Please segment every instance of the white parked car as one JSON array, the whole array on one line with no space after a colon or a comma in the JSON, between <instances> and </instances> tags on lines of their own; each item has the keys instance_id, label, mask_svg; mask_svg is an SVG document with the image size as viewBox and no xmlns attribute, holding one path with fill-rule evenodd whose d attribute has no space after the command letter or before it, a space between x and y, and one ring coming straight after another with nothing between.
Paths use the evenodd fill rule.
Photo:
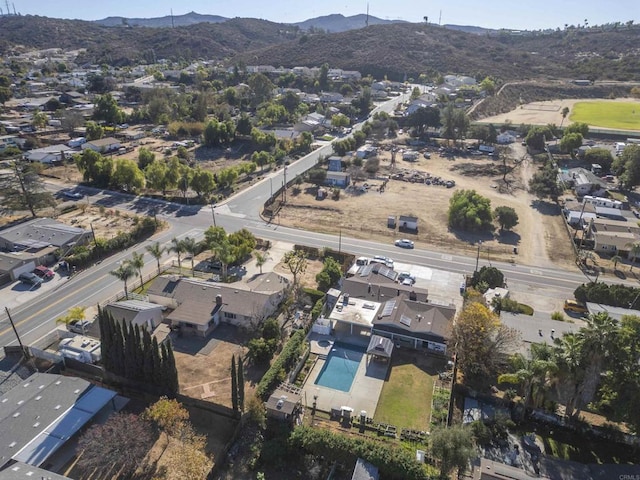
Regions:
<instances>
[{"instance_id":1,"label":"white parked car","mask_svg":"<svg viewBox=\"0 0 640 480\"><path fill-rule=\"evenodd\" d=\"M414 242L408 239L400 239L395 241L395 245L399 247L404 248L413 249L414 247Z\"/></svg>"},{"instance_id":2,"label":"white parked car","mask_svg":"<svg viewBox=\"0 0 640 480\"><path fill-rule=\"evenodd\" d=\"M92 322L88 320L84 320L78 321L79 320L74 320L67 325L67 329L71 332L81 334L85 334L91 328Z\"/></svg>"}]
</instances>

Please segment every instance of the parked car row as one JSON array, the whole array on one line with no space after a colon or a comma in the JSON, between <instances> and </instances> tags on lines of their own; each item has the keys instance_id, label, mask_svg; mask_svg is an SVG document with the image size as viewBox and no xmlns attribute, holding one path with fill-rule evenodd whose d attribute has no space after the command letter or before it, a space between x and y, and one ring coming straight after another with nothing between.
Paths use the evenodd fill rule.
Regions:
<instances>
[{"instance_id":1,"label":"parked car row","mask_svg":"<svg viewBox=\"0 0 640 480\"><path fill-rule=\"evenodd\" d=\"M53 278L56 274L52 270L47 267L41 265L31 272L24 272L19 275L18 279L21 283L35 287L39 286L46 280Z\"/></svg>"}]
</instances>

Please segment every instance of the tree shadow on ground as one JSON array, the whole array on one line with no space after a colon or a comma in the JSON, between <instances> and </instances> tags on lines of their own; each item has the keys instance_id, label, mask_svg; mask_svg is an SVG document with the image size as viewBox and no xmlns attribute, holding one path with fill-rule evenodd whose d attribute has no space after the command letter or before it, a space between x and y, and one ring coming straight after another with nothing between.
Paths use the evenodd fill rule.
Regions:
<instances>
[{"instance_id":1,"label":"tree shadow on ground","mask_svg":"<svg viewBox=\"0 0 640 480\"><path fill-rule=\"evenodd\" d=\"M499 244L506 244L516 246L520 243L521 237L520 235L512 231L504 230L495 237Z\"/></svg>"},{"instance_id":2,"label":"tree shadow on ground","mask_svg":"<svg viewBox=\"0 0 640 480\"><path fill-rule=\"evenodd\" d=\"M540 213L544 215L552 216L556 216L560 214L560 209L558 205L554 203L544 200L536 199L531 202L531 207L538 211Z\"/></svg>"},{"instance_id":3,"label":"tree shadow on ground","mask_svg":"<svg viewBox=\"0 0 640 480\"><path fill-rule=\"evenodd\" d=\"M478 163L456 163L450 167L450 170L458 172L464 176L471 176L475 177L480 176L487 176L494 177L503 174L503 167L501 163L482 164ZM507 169L509 174L513 168L508 166Z\"/></svg>"},{"instance_id":4,"label":"tree shadow on ground","mask_svg":"<svg viewBox=\"0 0 640 480\"><path fill-rule=\"evenodd\" d=\"M485 242L490 241L496 239L493 233L489 231L481 232L468 232L459 230L451 229L449 231L454 234L457 239L461 241L465 242L471 245L476 245L480 241Z\"/></svg>"}]
</instances>

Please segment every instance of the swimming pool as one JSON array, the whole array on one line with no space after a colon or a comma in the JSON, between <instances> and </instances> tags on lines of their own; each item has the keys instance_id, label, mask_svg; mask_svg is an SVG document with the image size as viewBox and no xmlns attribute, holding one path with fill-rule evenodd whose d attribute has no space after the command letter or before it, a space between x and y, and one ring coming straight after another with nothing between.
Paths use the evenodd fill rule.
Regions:
<instances>
[{"instance_id":1,"label":"swimming pool","mask_svg":"<svg viewBox=\"0 0 640 480\"><path fill-rule=\"evenodd\" d=\"M362 358L365 352L365 348L339 343L335 343L314 383L314 384L345 392L350 391L355 376Z\"/></svg>"}]
</instances>

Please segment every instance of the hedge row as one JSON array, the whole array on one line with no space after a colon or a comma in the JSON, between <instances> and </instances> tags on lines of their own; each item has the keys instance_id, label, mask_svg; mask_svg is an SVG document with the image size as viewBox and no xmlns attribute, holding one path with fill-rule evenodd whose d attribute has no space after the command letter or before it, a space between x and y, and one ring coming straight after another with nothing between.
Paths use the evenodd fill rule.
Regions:
<instances>
[{"instance_id":1,"label":"hedge row","mask_svg":"<svg viewBox=\"0 0 640 480\"><path fill-rule=\"evenodd\" d=\"M303 292L310 297L312 304L315 305L318 300L320 300L324 299L325 293L319 290L311 288L305 287L304 286L303 291Z\"/></svg>"},{"instance_id":2,"label":"hedge row","mask_svg":"<svg viewBox=\"0 0 640 480\"><path fill-rule=\"evenodd\" d=\"M601 282L591 282L582 285L577 288L574 293L576 299L582 302L590 302L617 307L636 309L640 308L640 289L621 284L608 284Z\"/></svg>"},{"instance_id":3,"label":"hedge row","mask_svg":"<svg viewBox=\"0 0 640 480\"><path fill-rule=\"evenodd\" d=\"M356 458L360 457L378 467L382 478L404 480L428 480L437 473L432 467L418 463L415 459L413 451L389 443L337 434L324 429L316 429L302 426L295 428L290 437L290 443L294 448L302 449L308 453L325 457L346 464L351 463Z\"/></svg>"},{"instance_id":4,"label":"hedge row","mask_svg":"<svg viewBox=\"0 0 640 480\"><path fill-rule=\"evenodd\" d=\"M306 332L303 330L299 330L292 335L286 344L281 353L262 378L258 385L256 392L257 396L266 401L271 394L279 384L286 378L286 374L295 364L305 344Z\"/></svg>"},{"instance_id":5,"label":"hedge row","mask_svg":"<svg viewBox=\"0 0 640 480\"><path fill-rule=\"evenodd\" d=\"M68 256L64 258L70 265L79 268L85 267L115 252L121 251L134 245L143 239L155 233L157 226L155 220L150 217L144 217L128 232L119 232L115 237L108 239L98 238L95 242L90 245L83 245L75 247Z\"/></svg>"}]
</instances>

